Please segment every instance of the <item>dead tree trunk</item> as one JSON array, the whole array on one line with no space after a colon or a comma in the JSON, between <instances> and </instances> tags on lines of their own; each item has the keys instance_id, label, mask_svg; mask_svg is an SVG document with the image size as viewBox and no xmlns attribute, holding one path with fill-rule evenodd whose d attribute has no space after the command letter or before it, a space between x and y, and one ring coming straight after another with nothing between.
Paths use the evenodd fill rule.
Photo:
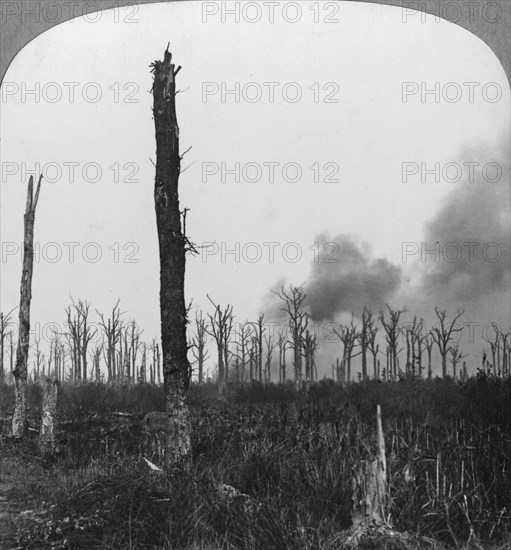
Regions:
<instances>
[{"instance_id":1,"label":"dead tree trunk","mask_svg":"<svg viewBox=\"0 0 511 550\"><path fill-rule=\"evenodd\" d=\"M279 335L278 339L279 357L279 382L284 383L286 379L286 345L287 343L285 334L283 330Z\"/></svg>"},{"instance_id":2,"label":"dead tree trunk","mask_svg":"<svg viewBox=\"0 0 511 550\"><path fill-rule=\"evenodd\" d=\"M218 392L221 397L225 399L228 379L229 349L230 337L232 330L233 317L232 313L233 307L228 305L223 311L219 305L215 304L208 295L208 298L214 307L215 311L214 315L208 314L211 323L211 327L205 329L207 333L211 335L215 340L217 346L218 362Z\"/></svg>"},{"instance_id":3,"label":"dead tree trunk","mask_svg":"<svg viewBox=\"0 0 511 550\"><path fill-rule=\"evenodd\" d=\"M377 456L372 459L362 461L354 468L352 481L353 497L352 519L354 527L373 524L382 525L388 524L389 518L388 512L389 504L387 481L387 468L385 450L385 444L381 418L381 407L377 404Z\"/></svg>"},{"instance_id":4,"label":"dead tree trunk","mask_svg":"<svg viewBox=\"0 0 511 550\"><path fill-rule=\"evenodd\" d=\"M186 335L187 313L184 294L185 270L185 258L187 246L187 239L181 227L181 213L179 209L178 183L180 171L179 132L176 114L175 95L175 77L181 67L176 69L167 45L163 61L156 61L151 65L154 76L152 91L156 141L156 172L154 193L160 260L160 297L161 331L164 382L166 398L166 412L168 417L165 459L167 468L177 465L187 466L190 462L191 454L191 426L189 410L185 400L189 386L191 369L187 356L188 345Z\"/></svg>"},{"instance_id":5,"label":"dead tree trunk","mask_svg":"<svg viewBox=\"0 0 511 550\"><path fill-rule=\"evenodd\" d=\"M205 362L209 357L209 351L206 349L207 339L206 320L202 317L202 311L200 314L196 313L195 319L196 335L192 342L191 350L194 357L197 362L198 372L198 383L202 384L204 380L204 366Z\"/></svg>"},{"instance_id":6,"label":"dead tree trunk","mask_svg":"<svg viewBox=\"0 0 511 550\"><path fill-rule=\"evenodd\" d=\"M258 379L261 384L263 381L263 333L265 332L264 323L264 315L260 315L257 321L257 330L256 334L257 336L257 343L258 347L257 352L258 363L257 367L258 371Z\"/></svg>"},{"instance_id":7,"label":"dead tree trunk","mask_svg":"<svg viewBox=\"0 0 511 550\"><path fill-rule=\"evenodd\" d=\"M13 309L5 315L3 312L0 312L0 382L5 381L4 357L5 345L5 341L7 337L8 332L6 331L11 324L11 315L14 310ZM12 331L10 334L12 335Z\"/></svg>"},{"instance_id":8,"label":"dead tree trunk","mask_svg":"<svg viewBox=\"0 0 511 550\"><path fill-rule=\"evenodd\" d=\"M302 351L305 332L307 328L309 319L309 315L302 306L306 297L303 285L298 287L291 285L288 293L285 290L283 285L279 291L271 291L275 294L282 300L284 307L280 309L289 315L289 327L291 335L291 343L293 347L294 380L297 387L301 389L302 381Z\"/></svg>"},{"instance_id":9,"label":"dead tree trunk","mask_svg":"<svg viewBox=\"0 0 511 550\"><path fill-rule=\"evenodd\" d=\"M55 440L54 427L57 408L57 393L58 383L50 378L46 378L43 383L42 410L42 415L40 432L39 437L39 448L43 454L53 454L55 450Z\"/></svg>"},{"instance_id":10,"label":"dead tree trunk","mask_svg":"<svg viewBox=\"0 0 511 550\"><path fill-rule=\"evenodd\" d=\"M117 343L121 337L121 331L123 323L121 319L121 313L119 307L120 300L117 300L112 311L111 317L105 321L104 315L97 310L96 311L101 320L100 325L103 329L106 340L106 346L103 352L104 354L107 370L108 383L113 383L115 379L115 353Z\"/></svg>"},{"instance_id":11,"label":"dead tree trunk","mask_svg":"<svg viewBox=\"0 0 511 550\"><path fill-rule=\"evenodd\" d=\"M161 361L160 348L159 344L156 344L156 362L157 368L158 384L161 384Z\"/></svg>"},{"instance_id":12,"label":"dead tree trunk","mask_svg":"<svg viewBox=\"0 0 511 550\"><path fill-rule=\"evenodd\" d=\"M146 370L147 362L147 348L145 343L143 343L142 346L142 361L140 369L140 382L145 384L146 382L147 384L147 374Z\"/></svg>"},{"instance_id":13,"label":"dead tree trunk","mask_svg":"<svg viewBox=\"0 0 511 550\"><path fill-rule=\"evenodd\" d=\"M362 317L362 329L359 335L359 340L361 349L362 361L362 378L364 381L368 379L367 356L370 345L371 340L374 327L373 313L366 307L364 307Z\"/></svg>"},{"instance_id":14,"label":"dead tree trunk","mask_svg":"<svg viewBox=\"0 0 511 550\"><path fill-rule=\"evenodd\" d=\"M31 175L28 186L26 208L24 219L24 252L20 294L19 327L18 343L16 357L16 364L13 373L15 381L15 403L12 421L12 436L20 439L25 434L26 414L26 402L27 368L29 345L30 317L31 288L33 269L33 246L35 213L39 195L42 175L39 179L35 196L33 196L33 178Z\"/></svg>"}]
</instances>

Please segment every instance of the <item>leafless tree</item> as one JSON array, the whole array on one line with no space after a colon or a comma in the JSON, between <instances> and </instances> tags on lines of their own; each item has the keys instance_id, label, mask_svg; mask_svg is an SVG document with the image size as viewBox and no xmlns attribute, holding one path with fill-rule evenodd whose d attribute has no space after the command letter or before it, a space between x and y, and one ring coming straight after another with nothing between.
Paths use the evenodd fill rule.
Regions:
<instances>
[{"instance_id":1,"label":"leafless tree","mask_svg":"<svg viewBox=\"0 0 511 550\"><path fill-rule=\"evenodd\" d=\"M13 311L17 308L13 308L6 314L0 311L0 382L3 382L5 378L4 362L5 348L5 344L9 330L13 323L11 318Z\"/></svg>"},{"instance_id":2,"label":"leafless tree","mask_svg":"<svg viewBox=\"0 0 511 550\"><path fill-rule=\"evenodd\" d=\"M42 376L45 377L44 360L45 358L41 350L40 343L40 336L35 336L35 352L34 375L34 379L37 380Z\"/></svg>"},{"instance_id":3,"label":"leafless tree","mask_svg":"<svg viewBox=\"0 0 511 550\"><path fill-rule=\"evenodd\" d=\"M50 348L48 367L48 375L54 376L56 380L62 381L65 377L65 360L67 353L66 346L63 337L64 335L58 329L53 329L49 344ZM51 368L53 362L53 375L52 375Z\"/></svg>"},{"instance_id":4,"label":"leafless tree","mask_svg":"<svg viewBox=\"0 0 511 550\"><path fill-rule=\"evenodd\" d=\"M100 344L95 344L90 353L90 356L92 361L92 365L91 378L94 378L95 383L99 383L101 380L101 372L100 363L101 355L103 350L104 344L103 342L99 343Z\"/></svg>"},{"instance_id":5,"label":"leafless tree","mask_svg":"<svg viewBox=\"0 0 511 550\"><path fill-rule=\"evenodd\" d=\"M249 323L244 323L239 325L239 328L236 340L236 355L237 365L240 370L238 378L238 382L245 383L246 379L246 367L249 361L250 341L252 329Z\"/></svg>"},{"instance_id":6,"label":"leafless tree","mask_svg":"<svg viewBox=\"0 0 511 550\"><path fill-rule=\"evenodd\" d=\"M413 366L413 373L417 372L420 378L422 376L423 367L422 362L423 352L427 337L424 331L424 320L420 319L415 328L412 334Z\"/></svg>"},{"instance_id":7,"label":"leafless tree","mask_svg":"<svg viewBox=\"0 0 511 550\"><path fill-rule=\"evenodd\" d=\"M465 357L459 348L459 346L456 342L450 349L450 361L452 366L453 378L456 379L457 373L457 366L461 360Z\"/></svg>"},{"instance_id":8,"label":"leafless tree","mask_svg":"<svg viewBox=\"0 0 511 550\"><path fill-rule=\"evenodd\" d=\"M317 377L315 357L318 346L317 334L311 334L308 328L305 333L303 344L303 353L305 361L305 374L306 384L309 385Z\"/></svg>"},{"instance_id":9,"label":"leafless tree","mask_svg":"<svg viewBox=\"0 0 511 550\"><path fill-rule=\"evenodd\" d=\"M150 384L157 384L157 380L159 380L159 345L154 337L152 342L148 349L152 354L151 364L150 369Z\"/></svg>"},{"instance_id":10,"label":"leafless tree","mask_svg":"<svg viewBox=\"0 0 511 550\"><path fill-rule=\"evenodd\" d=\"M343 358L341 362L340 369L337 370L341 375L341 382L343 383L351 380L351 361L354 357L358 356L361 352L355 354L354 350L360 337L360 333L354 321L354 316L352 313L352 318L349 325L341 324L337 327L333 327L333 331L340 339L343 345Z\"/></svg>"},{"instance_id":11,"label":"leafless tree","mask_svg":"<svg viewBox=\"0 0 511 550\"><path fill-rule=\"evenodd\" d=\"M72 360L74 377L72 378L76 381L83 379L85 382L87 379L87 371L88 347L91 341L96 335L97 331L89 323L88 319L89 315L90 305L85 301L79 300L76 304L72 298L71 303L66 309L68 331L66 334L72 353Z\"/></svg>"},{"instance_id":12,"label":"leafless tree","mask_svg":"<svg viewBox=\"0 0 511 550\"><path fill-rule=\"evenodd\" d=\"M198 374L198 382L201 383L204 381L204 364L209 358L209 351L206 349L207 339L206 321L203 317L201 310L200 313L196 313L195 320L195 336L192 341L192 345L191 349L194 357L197 362Z\"/></svg>"},{"instance_id":13,"label":"leafless tree","mask_svg":"<svg viewBox=\"0 0 511 550\"><path fill-rule=\"evenodd\" d=\"M432 350L435 343L435 341L431 332L432 331L428 331L425 336L424 341L427 352L428 358L428 379L432 379Z\"/></svg>"},{"instance_id":14,"label":"leafless tree","mask_svg":"<svg viewBox=\"0 0 511 550\"><path fill-rule=\"evenodd\" d=\"M453 335L463 330L463 327L457 327L456 322L463 314L465 310L458 310L457 314L450 323L447 320L447 314L446 310L441 310L435 307L435 312L439 320L439 326L438 324L432 328L432 336L440 352L442 363L442 377L445 378L447 374L447 356L453 344Z\"/></svg>"},{"instance_id":15,"label":"leafless tree","mask_svg":"<svg viewBox=\"0 0 511 550\"><path fill-rule=\"evenodd\" d=\"M22 274L20 288L19 330L16 357L16 365L13 372L15 383L15 402L12 420L12 435L16 438L24 437L26 420L26 403L27 369L29 345L30 321L31 287L33 271L33 260L34 254L33 247L35 214L41 186L42 174L39 179L34 197L33 190L34 179L31 175L28 185L26 207L24 218L24 248Z\"/></svg>"},{"instance_id":16,"label":"leafless tree","mask_svg":"<svg viewBox=\"0 0 511 550\"><path fill-rule=\"evenodd\" d=\"M279 381L284 383L286 379L286 360L287 342L288 344L287 337L285 326L279 333L277 345L279 350Z\"/></svg>"},{"instance_id":17,"label":"leafless tree","mask_svg":"<svg viewBox=\"0 0 511 550\"><path fill-rule=\"evenodd\" d=\"M257 353L258 347L257 339L253 335L251 338L251 342L249 350L249 381L252 382L254 381L254 372L258 363Z\"/></svg>"},{"instance_id":18,"label":"leafless tree","mask_svg":"<svg viewBox=\"0 0 511 550\"><path fill-rule=\"evenodd\" d=\"M398 370L398 355L399 351L398 346L398 340L400 331L399 324L400 315L404 312L399 310L393 310L388 304L386 305L389 316L388 320L385 319L385 315L383 311L380 311L379 319L386 333L386 339L388 346L388 362L389 364L388 369L389 373L388 374L391 378L396 379Z\"/></svg>"},{"instance_id":19,"label":"leafless tree","mask_svg":"<svg viewBox=\"0 0 511 550\"><path fill-rule=\"evenodd\" d=\"M362 363L362 379L366 381L368 377L367 366L367 353L369 348L369 344L374 325L373 313L366 307L364 307L362 315L362 327L358 338L360 343Z\"/></svg>"},{"instance_id":20,"label":"leafless tree","mask_svg":"<svg viewBox=\"0 0 511 550\"><path fill-rule=\"evenodd\" d=\"M510 347L511 331L504 332L496 325L495 325L498 335L498 339L500 343L500 348L502 352L502 367L501 372L503 376L508 376L510 371L509 367L510 351Z\"/></svg>"},{"instance_id":21,"label":"leafless tree","mask_svg":"<svg viewBox=\"0 0 511 550\"><path fill-rule=\"evenodd\" d=\"M140 383L147 383L147 346L145 342L144 341L141 345L141 358L140 375L139 379Z\"/></svg>"},{"instance_id":22,"label":"leafless tree","mask_svg":"<svg viewBox=\"0 0 511 550\"><path fill-rule=\"evenodd\" d=\"M283 285L279 291L271 291L283 301L284 307L280 309L289 315L290 343L293 348L294 381L300 388L302 381L302 354L303 344L306 328L307 330L309 316L303 306L306 295L304 291L304 285L298 286L290 285L288 292Z\"/></svg>"},{"instance_id":23,"label":"leafless tree","mask_svg":"<svg viewBox=\"0 0 511 550\"><path fill-rule=\"evenodd\" d=\"M219 305L215 304L208 294L207 297L214 307L214 315L208 314L210 325L205 331L214 338L217 346L218 360L218 386L220 395L224 395L228 379L228 359L230 338L232 330L233 314L232 315L233 307L228 304L223 311Z\"/></svg>"},{"instance_id":24,"label":"leafless tree","mask_svg":"<svg viewBox=\"0 0 511 550\"><path fill-rule=\"evenodd\" d=\"M92 339L96 336L97 330L91 327L88 321L90 306L86 301L79 300L77 305L75 306L80 318L82 326L81 335L82 337L80 345L81 360L83 372L83 380L87 380L87 357L88 347Z\"/></svg>"},{"instance_id":25,"label":"leafless tree","mask_svg":"<svg viewBox=\"0 0 511 550\"><path fill-rule=\"evenodd\" d=\"M54 364L54 350L53 341L50 341L49 346L49 352L47 368L48 372L48 376L51 377L52 369L52 364ZM53 372L56 379L56 375L55 370Z\"/></svg>"},{"instance_id":26,"label":"leafless tree","mask_svg":"<svg viewBox=\"0 0 511 550\"><path fill-rule=\"evenodd\" d=\"M136 369L138 352L141 348L141 344L140 339L144 331L139 328L134 318L128 324L126 328L127 351L126 354L126 373L128 384L137 379Z\"/></svg>"},{"instance_id":27,"label":"leafless tree","mask_svg":"<svg viewBox=\"0 0 511 550\"><path fill-rule=\"evenodd\" d=\"M496 376L500 369L500 362L501 332L497 324L492 322L492 326L494 333L492 338L487 335L485 339L489 343L492 360L493 375Z\"/></svg>"},{"instance_id":28,"label":"leafless tree","mask_svg":"<svg viewBox=\"0 0 511 550\"><path fill-rule=\"evenodd\" d=\"M254 329L253 337L255 340L255 344L257 347L256 353L254 357L256 362L255 366L257 374L257 378L259 382L263 382L263 344L264 334L266 330L264 326L264 315L260 315L255 323L251 323Z\"/></svg>"},{"instance_id":29,"label":"leafless tree","mask_svg":"<svg viewBox=\"0 0 511 550\"><path fill-rule=\"evenodd\" d=\"M81 379L81 357L80 348L82 336L81 333L81 329L82 329L79 316L76 311L71 305L66 308L67 324L68 332L65 333L71 353L72 377L73 383Z\"/></svg>"},{"instance_id":30,"label":"leafless tree","mask_svg":"<svg viewBox=\"0 0 511 550\"><path fill-rule=\"evenodd\" d=\"M378 330L375 322L372 326L368 333L367 340L367 344L368 348L372 355L373 359L373 376L376 381L380 378L380 374L378 366L378 355L380 346L376 341Z\"/></svg>"},{"instance_id":31,"label":"leafless tree","mask_svg":"<svg viewBox=\"0 0 511 550\"><path fill-rule=\"evenodd\" d=\"M273 352L276 346L274 339L270 334L264 337L266 347L265 366L265 373L264 377L266 383L271 381L271 365Z\"/></svg>"},{"instance_id":32,"label":"leafless tree","mask_svg":"<svg viewBox=\"0 0 511 550\"><path fill-rule=\"evenodd\" d=\"M406 367L405 365L406 374L410 374L415 375L417 371L420 375L421 369L421 365L420 367L423 339L422 331L423 327L423 320L418 320L415 315L412 323L408 323L403 329L406 342Z\"/></svg>"},{"instance_id":33,"label":"leafless tree","mask_svg":"<svg viewBox=\"0 0 511 550\"><path fill-rule=\"evenodd\" d=\"M116 347L121 337L121 330L122 326L121 313L119 306L120 299L118 299L112 310L111 315L106 320L103 314L96 310L101 320L100 325L104 334L105 347L103 351L107 368L107 378L109 382L113 382L116 377L115 369L116 351Z\"/></svg>"}]
</instances>

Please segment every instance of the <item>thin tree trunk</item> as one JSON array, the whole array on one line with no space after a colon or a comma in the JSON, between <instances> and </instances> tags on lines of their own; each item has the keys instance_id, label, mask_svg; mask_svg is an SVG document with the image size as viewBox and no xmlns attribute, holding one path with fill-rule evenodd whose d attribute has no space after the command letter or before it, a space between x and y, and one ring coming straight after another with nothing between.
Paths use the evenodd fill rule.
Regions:
<instances>
[{"instance_id":1,"label":"thin tree trunk","mask_svg":"<svg viewBox=\"0 0 511 550\"><path fill-rule=\"evenodd\" d=\"M161 378L162 380L161 373L161 361L160 348L158 343L157 346L157 362L158 380L158 384L161 384Z\"/></svg>"},{"instance_id":2,"label":"thin tree trunk","mask_svg":"<svg viewBox=\"0 0 511 550\"><path fill-rule=\"evenodd\" d=\"M407 375L410 374L411 368L410 361L411 353L410 338L410 334L408 330L406 333L406 358L405 371Z\"/></svg>"},{"instance_id":3,"label":"thin tree trunk","mask_svg":"<svg viewBox=\"0 0 511 550\"><path fill-rule=\"evenodd\" d=\"M29 345L30 317L31 289L33 270L33 246L35 213L40 190L42 175L39 179L35 197L33 195L33 179L31 175L28 186L26 208L24 219L24 252L20 294L19 327L18 345L16 356L16 365L13 373L15 381L15 403L12 421L12 435L18 439L24 436L26 422L26 402L27 368Z\"/></svg>"},{"instance_id":4,"label":"thin tree trunk","mask_svg":"<svg viewBox=\"0 0 511 550\"><path fill-rule=\"evenodd\" d=\"M299 336L295 333L294 335L294 339L293 343L294 347L294 361L295 379L295 383L299 389L301 388L302 378L302 373L301 350L301 344L299 340Z\"/></svg>"},{"instance_id":5,"label":"thin tree trunk","mask_svg":"<svg viewBox=\"0 0 511 550\"><path fill-rule=\"evenodd\" d=\"M160 258L160 303L163 368L166 399L166 410L168 418L165 460L167 468L177 465L189 466L191 457L191 425L189 409L185 401L189 385L191 371L187 355L188 345L186 335L186 309L184 293L186 240L181 227L181 213L179 209L178 182L180 171L179 134L175 104L175 76L179 70L171 61L173 56L166 48L163 61L156 61L152 64L154 77L152 92L154 100L153 111L156 135L156 173L154 194Z\"/></svg>"}]
</instances>

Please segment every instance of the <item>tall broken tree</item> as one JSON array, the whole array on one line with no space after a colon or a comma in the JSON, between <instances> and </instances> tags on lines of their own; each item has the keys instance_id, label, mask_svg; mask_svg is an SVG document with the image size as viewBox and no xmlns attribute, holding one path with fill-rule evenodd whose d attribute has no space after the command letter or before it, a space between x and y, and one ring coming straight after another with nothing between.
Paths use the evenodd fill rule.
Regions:
<instances>
[{"instance_id":1,"label":"tall broken tree","mask_svg":"<svg viewBox=\"0 0 511 550\"><path fill-rule=\"evenodd\" d=\"M156 171L154 192L160 261L160 305L164 384L166 397L167 431L165 461L168 468L177 465L188 466L191 456L191 426L189 410L186 401L190 380L191 368L187 357L188 345L186 335L187 314L184 293L186 251L191 247L182 227L181 212L179 208L178 183L180 173L179 130L177 121L175 99L176 93L175 78L181 67L176 69L167 45L163 61L156 61L151 64L154 79L152 88L156 143Z\"/></svg>"},{"instance_id":2,"label":"tall broken tree","mask_svg":"<svg viewBox=\"0 0 511 550\"><path fill-rule=\"evenodd\" d=\"M33 176L29 180L26 205L24 217L24 251L20 295L19 326L18 342L15 368L13 372L15 383L15 402L12 423L12 435L16 438L22 438L25 432L26 418L27 365L28 361L30 322L31 284L32 283L34 250L33 246L35 214L42 178L42 174L39 178L35 196L33 194Z\"/></svg>"}]
</instances>

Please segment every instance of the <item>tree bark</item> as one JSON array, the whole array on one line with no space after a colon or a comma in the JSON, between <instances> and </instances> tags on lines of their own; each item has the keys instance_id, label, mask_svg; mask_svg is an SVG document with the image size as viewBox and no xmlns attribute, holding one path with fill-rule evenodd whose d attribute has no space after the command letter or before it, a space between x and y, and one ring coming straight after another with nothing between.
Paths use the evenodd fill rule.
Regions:
<instances>
[{"instance_id":1,"label":"tree bark","mask_svg":"<svg viewBox=\"0 0 511 550\"><path fill-rule=\"evenodd\" d=\"M39 448L43 454L53 454L55 450L55 440L54 427L57 408L57 390L58 386L57 381L55 381L50 378L46 378L43 383L42 412L42 417L39 438Z\"/></svg>"},{"instance_id":2,"label":"tree bark","mask_svg":"<svg viewBox=\"0 0 511 550\"><path fill-rule=\"evenodd\" d=\"M387 483L387 469L384 436L382 426L380 405L377 405L377 456L373 459L361 461L354 470L352 479L353 499L352 519L354 528L360 525L386 525L389 521L389 497Z\"/></svg>"},{"instance_id":3,"label":"tree bark","mask_svg":"<svg viewBox=\"0 0 511 550\"><path fill-rule=\"evenodd\" d=\"M163 61L156 61L151 65L154 76L153 89L153 114L155 123L156 145L156 172L154 194L160 258L160 297L161 331L164 383L166 398L166 412L168 417L165 459L167 468L178 466L186 467L190 464L191 454L191 426L189 410L185 401L190 381L190 366L187 356L188 345L186 335L186 309L184 293L186 242L181 226L181 213L179 209L178 182L180 171L179 134L175 105L175 76L180 67L176 70L167 46Z\"/></svg>"},{"instance_id":4,"label":"tree bark","mask_svg":"<svg viewBox=\"0 0 511 550\"><path fill-rule=\"evenodd\" d=\"M33 246L35 213L39 195L42 175L39 179L35 197L33 195L33 179L31 175L28 186L26 208L24 219L24 252L20 294L19 327L18 343L16 355L16 364L13 373L15 381L15 403L12 421L12 435L16 438L24 437L26 421L26 403L27 367L29 346L31 287L33 271Z\"/></svg>"}]
</instances>

